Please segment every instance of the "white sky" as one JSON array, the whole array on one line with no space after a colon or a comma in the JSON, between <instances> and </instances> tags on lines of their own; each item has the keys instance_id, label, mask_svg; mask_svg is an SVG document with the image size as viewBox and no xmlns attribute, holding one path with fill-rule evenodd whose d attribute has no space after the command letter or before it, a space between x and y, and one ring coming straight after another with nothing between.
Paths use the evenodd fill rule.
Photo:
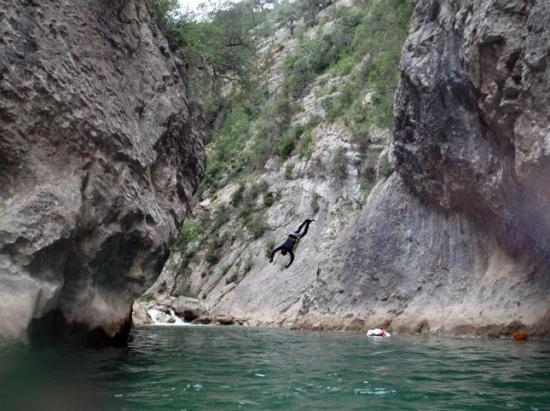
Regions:
<instances>
[{"instance_id":1,"label":"white sky","mask_svg":"<svg viewBox=\"0 0 550 411\"><path fill-rule=\"evenodd\" d=\"M196 11L199 4L203 2L205 0L178 0L178 1L183 9L187 9L192 11Z\"/></svg>"},{"instance_id":2,"label":"white sky","mask_svg":"<svg viewBox=\"0 0 550 411\"><path fill-rule=\"evenodd\" d=\"M189 10L195 12L199 11L198 10L198 6L203 3L206 3L221 4L225 3L225 0L178 0L179 3L182 10ZM241 1L239 0L228 0L235 3ZM207 8L212 10L212 7Z\"/></svg>"}]
</instances>

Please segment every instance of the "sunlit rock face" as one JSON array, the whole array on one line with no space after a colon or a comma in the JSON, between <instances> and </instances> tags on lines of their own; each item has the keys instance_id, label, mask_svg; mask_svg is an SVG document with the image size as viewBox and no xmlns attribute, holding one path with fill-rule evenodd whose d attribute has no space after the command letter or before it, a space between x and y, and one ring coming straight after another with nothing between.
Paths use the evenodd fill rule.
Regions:
<instances>
[{"instance_id":1,"label":"sunlit rock face","mask_svg":"<svg viewBox=\"0 0 550 411\"><path fill-rule=\"evenodd\" d=\"M40 319L48 313L48 325L64 324L112 337L128 322L131 301L151 285L160 272L168 253L168 247L182 220L188 201L201 178L205 163L202 137L190 111L183 86L181 65L170 54L166 43L152 22L144 1L63 0L38 2L20 0L3 2L0 8L0 226L0 338L24 337L31 321L41 329Z\"/></svg>"}]
</instances>

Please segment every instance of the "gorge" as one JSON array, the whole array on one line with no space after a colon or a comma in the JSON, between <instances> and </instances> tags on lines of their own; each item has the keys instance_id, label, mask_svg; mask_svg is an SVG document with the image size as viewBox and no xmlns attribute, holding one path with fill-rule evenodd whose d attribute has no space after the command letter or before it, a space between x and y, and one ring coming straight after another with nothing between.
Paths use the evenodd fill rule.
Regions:
<instances>
[{"instance_id":1,"label":"gorge","mask_svg":"<svg viewBox=\"0 0 550 411\"><path fill-rule=\"evenodd\" d=\"M0 20L0 339L10 339L43 334L83 336L84 340L126 340L134 299L133 320L136 324L151 322L146 310L156 308L204 320L319 330L363 331L381 325L396 333L504 336L520 329L537 338L550 336L550 199L549 170L550 9L548 0L449 0L325 2L311 21L304 16L274 20L271 36L258 36L258 66L265 65L266 89L258 105L227 105L221 113L205 159L205 124L188 91L186 56L172 50L149 13L145 0L34 1L2 1ZM283 256L270 265L265 254L308 216L316 220L296 251L296 260L288 270ZM305 58L318 65L305 80L298 77ZM243 140L228 146L222 132L238 134ZM240 171L213 171L227 164ZM321 54L331 61L315 60Z\"/></svg>"},{"instance_id":2,"label":"gorge","mask_svg":"<svg viewBox=\"0 0 550 411\"><path fill-rule=\"evenodd\" d=\"M450 1L414 1L410 27L400 61L400 79L395 98L393 131L370 124L362 142L354 140L353 126L338 118L332 120L326 102L347 91L342 87L323 95L323 90L347 81L329 72L318 77L300 99L303 108L292 117L291 124L311 126L312 154L305 156L297 149L287 159L273 158L251 180L229 180L220 190L198 201L191 215L199 221L222 222L213 239L196 236L150 289L145 303L136 305L137 321L143 321L142 307L154 304L162 306L181 305L189 295L203 301L213 319L231 317L240 323L272 325L306 329L363 331L381 325L396 332L456 335L505 336L520 328L534 336L548 336L550 315L548 241L548 160L545 148L549 138L548 95L548 57L550 44L548 2ZM297 261L287 270L284 261L273 267L265 255L305 218L313 215L316 221L297 249ZM284 26L274 35L280 42L270 74L270 89L281 88L280 66L299 45ZM306 38L315 39L319 32L337 32L337 7L350 7L345 1L328 7L318 15L333 24L305 29ZM259 209L266 228L257 239L242 216L247 208ZM359 94L365 111L378 96L369 82ZM236 207L238 196L244 196L248 205ZM376 13L376 1L363 6Z\"/></svg>"}]
</instances>

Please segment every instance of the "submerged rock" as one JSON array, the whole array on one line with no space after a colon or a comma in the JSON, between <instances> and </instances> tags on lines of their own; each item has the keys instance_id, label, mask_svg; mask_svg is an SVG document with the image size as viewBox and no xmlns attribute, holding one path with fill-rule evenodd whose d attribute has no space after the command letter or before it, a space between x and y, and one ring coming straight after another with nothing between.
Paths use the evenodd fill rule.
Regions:
<instances>
[{"instance_id":1,"label":"submerged rock","mask_svg":"<svg viewBox=\"0 0 550 411\"><path fill-rule=\"evenodd\" d=\"M80 1L45 2L15 1L1 7L0 84L0 338L23 337L30 322L39 323L47 313L57 313L52 321L113 337L129 321L131 302L152 284L160 272L168 254L168 248L184 215L188 200L199 182L204 168L204 150L202 138L188 105L183 86L181 67L166 51L168 46L150 19L144 0ZM35 329L56 329L35 324Z\"/></svg>"}]
</instances>

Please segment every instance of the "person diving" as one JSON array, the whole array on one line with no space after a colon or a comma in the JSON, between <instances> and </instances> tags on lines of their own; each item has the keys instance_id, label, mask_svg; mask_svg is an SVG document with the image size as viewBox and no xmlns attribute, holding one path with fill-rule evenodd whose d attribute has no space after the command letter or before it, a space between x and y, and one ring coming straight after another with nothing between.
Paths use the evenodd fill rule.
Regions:
<instances>
[{"instance_id":1,"label":"person diving","mask_svg":"<svg viewBox=\"0 0 550 411\"><path fill-rule=\"evenodd\" d=\"M295 257L293 252L300 239L304 237L308 233L309 224L316 220L310 219L306 219L299 227L296 231L288 235L288 237L283 244L272 251L269 261L271 264L273 261L273 259L276 252L280 251L283 256L288 253L290 256L290 261L286 268L290 267L293 262ZM305 231L301 232L303 228Z\"/></svg>"}]
</instances>

